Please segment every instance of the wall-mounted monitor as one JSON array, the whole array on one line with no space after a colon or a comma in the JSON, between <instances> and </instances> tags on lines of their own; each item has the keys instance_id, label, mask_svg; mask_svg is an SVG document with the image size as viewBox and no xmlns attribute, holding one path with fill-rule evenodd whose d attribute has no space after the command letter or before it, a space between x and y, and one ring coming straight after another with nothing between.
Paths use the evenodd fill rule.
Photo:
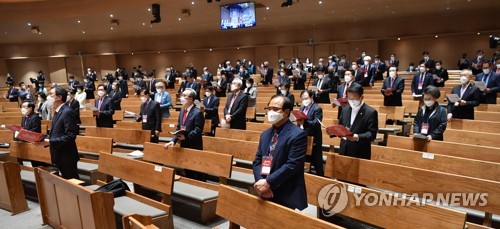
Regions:
<instances>
[{"instance_id":1,"label":"wall-mounted monitor","mask_svg":"<svg viewBox=\"0 0 500 229\"><path fill-rule=\"evenodd\" d=\"M221 21L221 29L224 30L231 29L252 27L256 25L255 8L255 2L244 2L242 3L230 4L222 6L220 11L221 17L220 15Z\"/></svg>"}]
</instances>

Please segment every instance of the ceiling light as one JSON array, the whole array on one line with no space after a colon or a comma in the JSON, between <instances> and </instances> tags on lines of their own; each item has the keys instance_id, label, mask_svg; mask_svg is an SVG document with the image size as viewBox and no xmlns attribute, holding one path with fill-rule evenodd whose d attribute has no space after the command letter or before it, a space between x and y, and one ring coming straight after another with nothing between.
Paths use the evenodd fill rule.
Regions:
<instances>
[{"instance_id":1,"label":"ceiling light","mask_svg":"<svg viewBox=\"0 0 500 229\"><path fill-rule=\"evenodd\" d=\"M212 51L212 49L209 49L209 51Z\"/></svg>"},{"instance_id":2,"label":"ceiling light","mask_svg":"<svg viewBox=\"0 0 500 229\"><path fill-rule=\"evenodd\" d=\"M131 54L132 55L134 55L133 51Z\"/></svg>"},{"instance_id":3,"label":"ceiling light","mask_svg":"<svg viewBox=\"0 0 500 229\"><path fill-rule=\"evenodd\" d=\"M87 32L83 31L81 32L84 34Z\"/></svg>"},{"instance_id":4,"label":"ceiling light","mask_svg":"<svg viewBox=\"0 0 500 229\"><path fill-rule=\"evenodd\" d=\"M160 54L160 51L158 51L158 54Z\"/></svg>"},{"instance_id":5,"label":"ceiling light","mask_svg":"<svg viewBox=\"0 0 500 229\"><path fill-rule=\"evenodd\" d=\"M179 16L178 21L181 21L181 18Z\"/></svg>"},{"instance_id":6,"label":"ceiling light","mask_svg":"<svg viewBox=\"0 0 500 229\"><path fill-rule=\"evenodd\" d=\"M77 23L81 23L80 19L79 21L78 19Z\"/></svg>"},{"instance_id":7,"label":"ceiling light","mask_svg":"<svg viewBox=\"0 0 500 229\"><path fill-rule=\"evenodd\" d=\"M186 53L186 50L182 51L185 53Z\"/></svg>"},{"instance_id":8,"label":"ceiling light","mask_svg":"<svg viewBox=\"0 0 500 229\"><path fill-rule=\"evenodd\" d=\"M112 27L109 29L113 30L115 28Z\"/></svg>"},{"instance_id":9,"label":"ceiling light","mask_svg":"<svg viewBox=\"0 0 500 229\"><path fill-rule=\"evenodd\" d=\"M151 8L148 8L148 11L151 11Z\"/></svg>"},{"instance_id":10,"label":"ceiling light","mask_svg":"<svg viewBox=\"0 0 500 229\"><path fill-rule=\"evenodd\" d=\"M144 26L147 24L144 22L141 24Z\"/></svg>"},{"instance_id":11,"label":"ceiling light","mask_svg":"<svg viewBox=\"0 0 500 229\"><path fill-rule=\"evenodd\" d=\"M267 8L266 6L266 10L269 10L270 9L269 5Z\"/></svg>"},{"instance_id":12,"label":"ceiling light","mask_svg":"<svg viewBox=\"0 0 500 229\"><path fill-rule=\"evenodd\" d=\"M113 18L115 16L112 14L110 14L110 17Z\"/></svg>"},{"instance_id":13,"label":"ceiling light","mask_svg":"<svg viewBox=\"0 0 500 229\"><path fill-rule=\"evenodd\" d=\"M31 26L31 23L28 22L27 25L30 26Z\"/></svg>"},{"instance_id":14,"label":"ceiling light","mask_svg":"<svg viewBox=\"0 0 500 229\"><path fill-rule=\"evenodd\" d=\"M400 39L402 38L397 38L398 41L402 40Z\"/></svg>"},{"instance_id":15,"label":"ceiling light","mask_svg":"<svg viewBox=\"0 0 500 229\"><path fill-rule=\"evenodd\" d=\"M477 35L480 35L482 33L478 32Z\"/></svg>"},{"instance_id":16,"label":"ceiling light","mask_svg":"<svg viewBox=\"0 0 500 229\"><path fill-rule=\"evenodd\" d=\"M37 33L40 35L42 35L42 33L40 32Z\"/></svg>"},{"instance_id":17,"label":"ceiling light","mask_svg":"<svg viewBox=\"0 0 500 229\"><path fill-rule=\"evenodd\" d=\"M435 35L435 38L438 38L438 35Z\"/></svg>"},{"instance_id":18,"label":"ceiling light","mask_svg":"<svg viewBox=\"0 0 500 229\"><path fill-rule=\"evenodd\" d=\"M194 5L194 1L190 3L192 4L193 5Z\"/></svg>"},{"instance_id":19,"label":"ceiling light","mask_svg":"<svg viewBox=\"0 0 500 229\"><path fill-rule=\"evenodd\" d=\"M321 4L324 2L320 1L317 3Z\"/></svg>"}]
</instances>

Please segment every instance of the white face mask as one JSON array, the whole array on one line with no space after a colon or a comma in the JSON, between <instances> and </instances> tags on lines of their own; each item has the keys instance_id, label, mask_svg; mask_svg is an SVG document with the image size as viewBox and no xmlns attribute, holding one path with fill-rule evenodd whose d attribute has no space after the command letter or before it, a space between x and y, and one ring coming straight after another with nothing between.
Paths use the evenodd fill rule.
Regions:
<instances>
[{"instance_id":1,"label":"white face mask","mask_svg":"<svg viewBox=\"0 0 500 229\"><path fill-rule=\"evenodd\" d=\"M27 115L28 113L28 109L26 108L22 108L21 111L22 115Z\"/></svg>"},{"instance_id":2,"label":"white face mask","mask_svg":"<svg viewBox=\"0 0 500 229\"><path fill-rule=\"evenodd\" d=\"M280 90L280 91L282 95L286 95L287 94L286 90Z\"/></svg>"},{"instance_id":3,"label":"white face mask","mask_svg":"<svg viewBox=\"0 0 500 229\"><path fill-rule=\"evenodd\" d=\"M368 65L369 63L369 61L364 61L364 65Z\"/></svg>"},{"instance_id":4,"label":"white face mask","mask_svg":"<svg viewBox=\"0 0 500 229\"><path fill-rule=\"evenodd\" d=\"M182 97L180 99L181 104L184 105L188 103L188 100L186 98Z\"/></svg>"},{"instance_id":5,"label":"white face mask","mask_svg":"<svg viewBox=\"0 0 500 229\"><path fill-rule=\"evenodd\" d=\"M249 88L253 85L252 84L248 84L247 82L246 87Z\"/></svg>"},{"instance_id":6,"label":"white face mask","mask_svg":"<svg viewBox=\"0 0 500 229\"><path fill-rule=\"evenodd\" d=\"M467 84L469 82L469 78L465 76L461 76L460 79L460 83L463 85Z\"/></svg>"},{"instance_id":7,"label":"white face mask","mask_svg":"<svg viewBox=\"0 0 500 229\"><path fill-rule=\"evenodd\" d=\"M308 98L307 100L302 100L303 107L304 106L306 107L311 104L311 102Z\"/></svg>"},{"instance_id":8,"label":"white face mask","mask_svg":"<svg viewBox=\"0 0 500 229\"><path fill-rule=\"evenodd\" d=\"M48 96L47 98L47 102L46 102L48 106L53 106L54 102L55 104L55 100L52 96Z\"/></svg>"},{"instance_id":9,"label":"white face mask","mask_svg":"<svg viewBox=\"0 0 500 229\"><path fill-rule=\"evenodd\" d=\"M352 65L352 69L355 70L357 69L357 65Z\"/></svg>"},{"instance_id":10,"label":"white face mask","mask_svg":"<svg viewBox=\"0 0 500 229\"><path fill-rule=\"evenodd\" d=\"M442 68L440 65L436 65L436 69L439 70Z\"/></svg>"},{"instance_id":11,"label":"white face mask","mask_svg":"<svg viewBox=\"0 0 500 229\"><path fill-rule=\"evenodd\" d=\"M73 98L69 95L67 95L67 97L66 101L69 101Z\"/></svg>"},{"instance_id":12,"label":"white face mask","mask_svg":"<svg viewBox=\"0 0 500 229\"><path fill-rule=\"evenodd\" d=\"M425 72L426 70L426 68L424 67L420 67L419 70L421 73Z\"/></svg>"},{"instance_id":13,"label":"white face mask","mask_svg":"<svg viewBox=\"0 0 500 229\"><path fill-rule=\"evenodd\" d=\"M390 57L391 60L395 60L395 57Z\"/></svg>"},{"instance_id":14,"label":"white face mask","mask_svg":"<svg viewBox=\"0 0 500 229\"><path fill-rule=\"evenodd\" d=\"M24 90L26 90L26 86L23 85L21 88Z\"/></svg>"},{"instance_id":15,"label":"white face mask","mask_svg":"<svg viewBox=\"0 0 500 229\"><path fill-rule=\"evenodd\" d=\"M103 91L98 91L97 93L99 97L103 97L105 94L105 92Z\"/></svg>"},{"instance_id":16,"label":"white face mask","mask_svg":"<svg viewBox=\"0 0 500 229\"><path fill-rule=\"evenodd\" d=\"M486 75L488 75L490 73L490 69L483 69L483 73Z\"/></svg>"},{"instance_id":17,"label":"white face mask","mask_svg":"<svg viewBox=\"0 0 500 229\"><path fill-rule=\"evenodd\" d=\"M147 100L147 98L145 97L141 97L142 104L143 102L144 104Z\"/></svg>"},{"instance_id":18,"label":"white face mask","mask_svg":"<svg viewBox=\"0 0 500 229\"><path fill-rule=\"evenodd\" d=\"M209 92L205 92L205 96L208 97L212 96L211 95L211 93Z\"/></svg>"},{"instance_id":19,"label":"white face mask","mask_svg":"<svg viewBox=\"0 0 500 229\"><path fill-rule=\"evenodd\" d=\"M284 116L283 115L283 114L273 111L269 111L267 115L268 115L268 122L272 124L275 124L282 120Z\"/></svg>"},{"instance_id":20,"label":"white face mask","mask_svg":"<svg viewBox=\"0 0 500 229\"><path fill-rule=\"evenodd\" d=\"M325 76L322 75L318 75L318 78L321 79Z\"/></svg>"},{"instance_id":21,"label":"white face mask","mask_svg":"<svg viewBox=\"0 0 500 229\"><path fill-rule=\"evenodd\" d=\"M163 89L156 89L157 93L162 93L163 91Z\"/></svg>"},{"instance_id":22,"label":"white face mask","mask_svg":"<svg viewBox=\"0 0 500 229\"><path fill-rule=\"evenodd\" d=\"M354 108L358 107L361 103L361 101L357 100L349 99L348 101L351 107Z\"/></svg>"},{"instance_id":23,"label":"white face mask","mask_svg":"<svg viewBox=\"0 0 500 229\"><path fill-rule=\"evenodd\" d=\"M284 76L286 74L283 72L278 73L281 75L279 76Z\"/></svg>"},{"instance_id":24,"label":"white face mask","mask_svg":"<svg viewBox=\"0 0 500 229\"><path fill-rule=\"evenodd\" d=\"M120 77L117 78L120 80L122 80L124 78L120 76Z\"/></svg>"},{"instance_id":25,"label":"white face mask","mask_svg":"<svg viewBox=\"0 0 500 229\"><path fill-rule=\"evenodd\" d=\"M389 77L394 78L396 77L396 72L392 71L389 72Z\"/></svg>"},{"instance_id":26,"label":"white face mask","mask_svg":"<svg viewBox=\"0 0 500 229\"><path fill-rule=\"evenodd\" d=\"M345 76L345 80L346 82L350 82L352 79L352 77L350 76Z\"/></svg>"},{"instance_id":27,"label":"white face mask","mask_svg":"<svg viewBox=\"0 0 500 229\"><path fill-rule=\"evenodd\" d=\"M233 85L232 83L231 87L231 91L236 91L238 87L236 86L238 85Z\"/></svg>"},{"instance_id":28,"label":"white face mask","mask_svg":"<svg viewBox=\"0 0 500 229\"><path fill-rule=\"evenodd\" d=\"M432 107L435 103L435 101L431 100L424 100L425 105L428 107Z\"/></svg>"},{"instance_id":29,"label":"white face mask","mask_svg":"<svg viewBox=\"0 0 500 229\"><path fill-rule=\"evenodd\" d=\"M114 85L112 85L112 89L115 90L116 88L116 86Z\"/></svg>"}]
</instances>

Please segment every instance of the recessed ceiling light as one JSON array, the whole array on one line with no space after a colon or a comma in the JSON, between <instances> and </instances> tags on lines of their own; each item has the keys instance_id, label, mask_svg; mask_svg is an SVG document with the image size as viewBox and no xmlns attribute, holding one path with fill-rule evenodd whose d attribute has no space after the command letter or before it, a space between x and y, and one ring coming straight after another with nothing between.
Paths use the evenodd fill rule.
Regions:
<instances>
[{"instance_id":1,"label":"recessed ceiling light","mask_svg":"<svg viewBox=\"0 0 500 229\"><path fill-rule=\"evenodd\" d=\"M482 33L478 32L477 35L480 35Z\"/></svg>"},{"instance_id":2,"label":"recessed ceiling light","mask_svg":"<svg viewBox=\"0 0 500 229\"><path fill-rule=\"evenodd\" d=\"M112 27L109 29L114 30L114 28Z\"/></svg>"},{"instance_id":3,"label":"recessed ceiling light","mask_svg":"<svg viewBox=\"0 0 500 229\"><path fill-rule=\"evenodd\" d=\"M194 1L190 3L192 4L193 5L194 5Z\"/></svg>"},{"instance_id":4,"label":"recessed ceiling light","mask_svg":"<svg viewBox=\"0 0 500 229\"><path fill-rule=\"evenodd\" d=\"M151 11L151 8L146 9L149 11Z\"/></svg>"},{"instance_id":5,"label":"recessed ceiling light","mask_svg":"<svg viewBox=\"0 0 500 229\"><path fill-rule=\"evenodd\" d=\"M186 53L186 50L182 51L185 53Z\"/></svg>"},{"instance_id":6,"label":"recessed ceiling light","mask_svg":"<svg viewBox=\"0 0 500 229\"><path fill-rule=\"evenodd\" d=\"M212 51L212 49L209 49L209 51Z\"/></svg>"},{"instance_id":7,"label":"recessed ceiling light","mask_svg":"<svg viewBox=\"0 0 500 229\"><path fill-rule=\"evenodd\" d=\"M30 26L31 26L31 23L28 22L27 25Z\"/></svg>"},{"instance_id":8,"label":"recessed ceiling light","mask_svg":"<svg viewBox=\"0 0 500 229\"><path fill-rule=\"evenodd\" d=\"M115 16L112 14L110 14L110 17L113 18Z\"/></svg>"},{"instance_id":9,"label":"recessed ceiling light","mask_svg":"<svg viewBox=\"0 0 500 229\"><path fill-rule=\"evenodd\" d=\"M42 33L40 32L37 34L42 35Z\"/></svg>"},{"instance_id":10,"label":"recessed ceiling light","mask_svg":"<svg viewBox=\"0 0 500 229\"><path fill-rule=\"evenodd\" d=\"M271 8L268 6L267 5L266 10L269 10Z\"/></svg>"},{"instance_id":11,"label":"recessed ceiling light","mask_svg":"<svg viewBox=\"0 0 500 229\"><path fill-rule=\"evenodd\" d=\"M133 51L131 54L132 55L134 55Z\"/></svg>"},{"instance_id":12,"label":"recessed ceiling light","mask_svg":"<svg viewBox=\"0 0 500 229\"><path fill-rule=\"evenodd\" d=\"M141 24L144 26L147 24L144 22Z\"/></svg>"},{"instance_id":13,"label":"recessed ceiling light","mask_svg":"<svg viewBox=\"0 0 500 229\"><path fill-rule=\"evenodd\" d=\"M398 41L402 39L401 38L397 38Z\"/></svg>"},{"instance_id":14,"label":"recessed ceiling light","mask_svg":"<svg viewBox=\"0 0 500 229\"><path fill-rule=\"evenodd\" d=\"M181 21L181 18L179 16L178 21Z\"/></svg>"},{"instance_id":15,"label":"recessed ceiling light","mask_svg":"<svg viewBox=\"0 0 500 229\"><path fill-rule=\"evenodd\" d=\"M158 54L160 54L160 51L158 51Z\"/></svg>"},{"instance_id":16,"label":"recessed ceiling light","mask_svg":"<svg viewBox=\"0 0 500 229\"><path fill-rule=\"evenodd\" d=\"M81 32L84 34L87 32L83 31Z\"/></svg>"},{"instance_id":17,"label":"recessed ceiling light","mask_svg":"<svg viewBox=\"0 0 500 229\"><path fill-rule=\"evenodd\" d=\"M320 1L317 3L321 4L324 2Z\"/></svg>"},{"instance_id":18,"label":"recessed ceiling light","mask_svg":"<svg viewBox=\"0 0 500 229\"><path fill-rule=\"evenodd\" d=\"M241 48L237 47L238 50Z\"/></svg>"},{"instance_id":19,"label":"recessed ceiling light","mask_svg":"<svg viewBox=\"0 0 500 229\"><path fill-rule=\"evenodd\" d=\"M79 21L78 19L77 23L81 23L80 19Z\"/></svg>"},{"instance_id":20,"label":"recessed ceiling light","mask_svg":"<svg viewBox=\"0 0 500 229\"><path fill-rule=\"evenodd\" d=\"M435 38L438 38L438 35L435 35Z\"/></svg>"}]
</instances>

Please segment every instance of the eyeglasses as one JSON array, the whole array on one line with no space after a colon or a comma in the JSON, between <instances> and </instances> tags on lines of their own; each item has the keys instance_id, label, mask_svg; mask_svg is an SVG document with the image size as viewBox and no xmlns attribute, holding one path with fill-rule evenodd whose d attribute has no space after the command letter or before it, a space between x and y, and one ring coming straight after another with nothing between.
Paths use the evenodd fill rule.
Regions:
<instances>
[{"instance_id":1,"label":"eyeglasses","mask_svg":"<svg viewBox=\"0 0 500 229\"><path fill-rule=\"evenodd\" d=\"M283 109L284 108L276 107L267 107L264 109L269 110L271 110L276 112Z\"/></svg>"}]
</instances>

